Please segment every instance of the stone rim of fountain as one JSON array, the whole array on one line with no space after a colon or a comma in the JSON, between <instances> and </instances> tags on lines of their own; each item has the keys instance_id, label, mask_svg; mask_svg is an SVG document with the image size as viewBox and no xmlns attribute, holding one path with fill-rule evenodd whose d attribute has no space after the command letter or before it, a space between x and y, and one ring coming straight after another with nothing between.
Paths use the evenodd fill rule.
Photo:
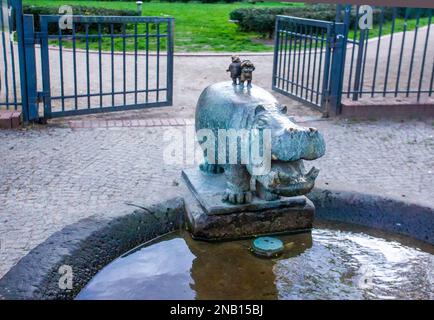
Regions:
<instances>
[{"instance_id":1,"label":"stone rim of fountain","mask_svg":"<svg viewBox=\"0 0 434 320\"><path fill-rule=\"evenodd\" d=\"M112 218L90 217L68 226L57 232L32 250L13 267L0 281L0 299L73 299L96 273L113 260L139 245L184 227L185 205L184 198L178 197L164 202L141 208L135 208L125 215ZM434 245L434 208L419 205L386 197L346 191L323 189L317 188L309 196L316 206L316 218L358 225L408 236ZM74 287L71 291L59 289L59 266L74 265Z\"/></svg>"}]
</instances>

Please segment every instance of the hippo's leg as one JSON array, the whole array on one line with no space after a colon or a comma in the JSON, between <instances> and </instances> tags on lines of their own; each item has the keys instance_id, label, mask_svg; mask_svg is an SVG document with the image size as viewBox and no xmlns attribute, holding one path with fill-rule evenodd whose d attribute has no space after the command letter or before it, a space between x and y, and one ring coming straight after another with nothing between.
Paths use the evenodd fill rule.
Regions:
<instances>
[{"instance_id":1,"label":"hippo's leg","mask_svg":"<svg viewBox=\"0 0 434 320\"><path fill-rule=\"evenodd\" d=\"M205 157L204 163L200 164L199 166L200 170L207 173L216 174L220 174L224 171L222 166L217 164L210 164Z\"/></svg>"},{"instance_id":2,"label":"hippo's leg","mask_svg":"<svg viewBox=\"0 0 434 320\"><path fill-rule=\"evenodd\" d=\"M250 175L245 166L246 165L227 165L224 170L227 181L226 184L226 191L223 200L233 204L239 204L250 203L252 200L252 194L250 188Z\"/></svg>"},{"instance_id":3,"label":"hippo's leg","mask_svg":"<svg viewBox=\"0 0 434 320\"><path fill-rule=\"evenodd\" d=\"M258 197L266 201L272 201L277 200L281 197L280 196L271 192L266 188L258 181L257 180L256 186L256 190Z\"/></svg>"}]
</instances>

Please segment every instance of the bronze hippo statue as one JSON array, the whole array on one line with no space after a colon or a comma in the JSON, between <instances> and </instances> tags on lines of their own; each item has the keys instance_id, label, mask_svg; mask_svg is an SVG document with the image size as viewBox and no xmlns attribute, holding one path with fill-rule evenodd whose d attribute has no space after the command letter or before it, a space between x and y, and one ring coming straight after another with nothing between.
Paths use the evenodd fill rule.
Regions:
<instances>
[{"instance_id":1,"label":"bronze hippo statue","mask_svg":"<svg viewBox=\"0 0 434 320\"><path fill-rule=\"evenodd\" d=\"M277 199L281 196L290 197L308 194L314 186L319 170L312 168L308 173L305 169L303 160L315 160L325 155L325 143L323 137L315 128L307 127L302 127L294 123L286 113L288 108L279 104L275 98L267 91L257 86L247 89L241 87L233 86L231 82L222 82L211 85L204 90L199 98L196 110L196 130L199 142L204 150L204 163L200 165L202 171L214 174L225 174L227 181L227 188L223 200L235 204L251 203L253 195L269 201ZM205 148L207 138L202 133L204 128L213 132L214 136L218 137L221 131L248 132L246 142L251 148L255 143L264 146L266 138L264 133L268 132L269 139L270 165L268 170L259 173L255 169L256 163L243 160L241 155L243 146L243 139L236 138L236 144L237 156L235 162L229 160L226 136L223 140L216 138L215 148ZM223 141L224 147L217 145L219 141ZM263 150L264 159L268 158Z\"/></svg>"}]
</instances>

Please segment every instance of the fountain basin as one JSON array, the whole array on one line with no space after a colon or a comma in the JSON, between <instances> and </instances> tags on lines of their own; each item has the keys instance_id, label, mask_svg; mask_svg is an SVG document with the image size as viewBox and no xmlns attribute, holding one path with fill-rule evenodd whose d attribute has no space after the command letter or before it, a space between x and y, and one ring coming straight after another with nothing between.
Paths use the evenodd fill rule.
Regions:
<instances>
[{"instance_id":1,"label":"fountain basin","mask_svg":"<svg viewBox=\"0 0 434 320\"><path fill-rule=\"evenodd\" d=\"M252 241L248 240L214 243L192 240L190 234L183 231L175 232L143 246L138 247L117 259L101 270L77 296L78 300L113 299L157 299L182 300L195 299L202 300L229 299L234 300L297 299L434 299L434 286L432 282L434 274L434 251L432 247L407 238L396 239L393 235L345 224L324 223L318 222L312 232L278 237L284 244L283 255L273 259L259 258L252 254Z\"/></svg>"},{"instance_id":2,"label":"fountain basin","mask_svg":"<svg viewBox=\"0 0 434 320\"><path fill-rule=\"evenodd\" d=\"M74 299L96 274L115 259L134 248L157 237L183 228L185 211L183 198L178 198L141 209L129 207L113 215L114 218L92 217L66 227L53 235L29 253L0 280L0 298L9 299ZM373 231L382 230L391 232L395 235L405 235L422 241L430 247L434 246L434 209L410 203L387 198L356 193L316 189L309 196L317 208L317 218L365 226ZM63 290L59 288L59 268L63 265L72 265L74 272L74 285L72 290Z\"/></svg>"}]
</instances>

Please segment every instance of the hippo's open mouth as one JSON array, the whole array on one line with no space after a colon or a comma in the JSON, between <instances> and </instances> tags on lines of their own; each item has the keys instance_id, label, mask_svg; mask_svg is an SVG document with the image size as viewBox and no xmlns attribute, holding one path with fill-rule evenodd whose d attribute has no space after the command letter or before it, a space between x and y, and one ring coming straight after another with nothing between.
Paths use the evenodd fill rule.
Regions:
<instances>
[{"instance_id":1,"label":"hippo's open mouth","mask_svg":"<svg viewBox=\"0 0 434 320\"><path fill-rule=\"evenodd\" d=\"M314 167L308 172L306 172L302 159L298 161L289 162L277 161L273 161L271 169L268 174L256 177L257 180L270 192L277 195L287 197L302 195L306 194L312 190L319 173L319 170Z\"/></svg>"}]
</instances>

